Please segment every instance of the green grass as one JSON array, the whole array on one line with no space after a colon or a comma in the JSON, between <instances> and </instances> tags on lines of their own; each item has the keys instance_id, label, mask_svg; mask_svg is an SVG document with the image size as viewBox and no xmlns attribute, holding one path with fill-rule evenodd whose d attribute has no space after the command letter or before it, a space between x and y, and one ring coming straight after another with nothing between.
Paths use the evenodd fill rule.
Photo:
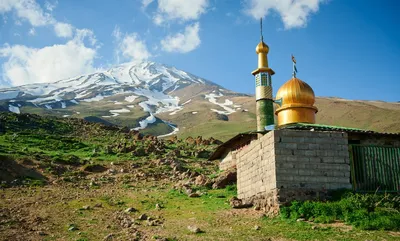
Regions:
<instances>
[{"instance_id":1,"label":"green grass","mask_svg":"<svg viewBox=\"0 0 400 241\"><path fill-rule=\"evenodd\" d=\"M316 202L312 201L300 202L295 201L288 207L283 207L281 210L281 216L284 218L295 220L299 218L304 218L307 220L311 220L316 223L332 223L338 220L343 221L357 228L364 230L387 230L400 231L400 196L391 194L358 194L346 193L340 200L328 202Z\"/></svg>"}]
</instances>

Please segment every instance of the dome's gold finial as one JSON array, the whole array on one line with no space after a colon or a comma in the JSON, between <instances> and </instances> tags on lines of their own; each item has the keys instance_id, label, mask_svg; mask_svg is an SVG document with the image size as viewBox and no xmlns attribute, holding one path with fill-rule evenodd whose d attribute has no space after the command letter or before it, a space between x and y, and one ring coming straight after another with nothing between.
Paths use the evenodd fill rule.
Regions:
<instances>
[{"instance_id":1,"label":"dome's gold finial","mask_svg":"<svg viewBox=\"0 0 400 241\"><path fill-rule=\"evenodd\" d=\"M262 53L264 54L268 54L269 50L269 46L263 42L262 41L257 45L256 49L256 53L258 54Z\"/></svg>"}]
</instances>

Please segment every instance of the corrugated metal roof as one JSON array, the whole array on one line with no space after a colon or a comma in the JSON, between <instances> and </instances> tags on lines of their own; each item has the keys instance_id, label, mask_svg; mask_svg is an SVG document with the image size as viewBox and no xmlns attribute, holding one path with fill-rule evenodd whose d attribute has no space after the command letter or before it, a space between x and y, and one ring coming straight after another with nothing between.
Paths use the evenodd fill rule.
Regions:
<instances>
[{"instance_id":1,"label":"corrugated metal roof","mask_svg":"<svg viewBox=\"0 0 400 241\"><path fill-rule=\"evenodd\" d=\"M317 124L301 123L297 123L295 124L291 124L278 128L281 129L293 129L306 130L310 130L312 129L316 131L338 131L350 133L373 134L376 135L383 135L400 136L400 133L390 133L378 132L374 131L355 128L346 127Z\"/></svg>"}]
</instances>

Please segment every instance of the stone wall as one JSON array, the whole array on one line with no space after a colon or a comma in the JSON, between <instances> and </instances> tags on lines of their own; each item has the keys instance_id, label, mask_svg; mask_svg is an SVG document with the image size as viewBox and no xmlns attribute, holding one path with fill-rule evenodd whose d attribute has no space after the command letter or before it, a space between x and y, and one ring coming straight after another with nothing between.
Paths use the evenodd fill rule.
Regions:
<instances>
[{"instance_id":1,"label":"stone wall","mask_svg":"<svg viewBox=\"0 0 400 241\"><path fill-rule=\"evenodd\" d=\"M279 209L279 205L287 203L295 199L300 200L319 198L323 197L330 190L334 190L344 188L351 188L350 179L350 167L347 140L347 134L340 132L319 132L300 130L276 130L268 133L259 139L252 142L248 146L237 153L236 157L237 173L238 197L245 202L250 202L258 206L262 206L267 212L276 213Z\"/></svg>"}]
</instances>

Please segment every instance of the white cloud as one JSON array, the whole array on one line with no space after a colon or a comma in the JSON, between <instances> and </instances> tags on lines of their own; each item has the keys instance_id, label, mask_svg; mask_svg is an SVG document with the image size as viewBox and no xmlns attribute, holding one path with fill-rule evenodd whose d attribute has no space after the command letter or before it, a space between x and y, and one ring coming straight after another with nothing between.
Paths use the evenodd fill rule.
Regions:
<instances>
[{"instance_id":1,"label":"white cloud","mask_svg":"<svg viewBox=\"0 0 400 241\"><path fill-rule=\"evenodd\" d=\"M97 40L95 36L93 31L89 29L76 29L76 33L75 38L74 36L75 41L84 42L85 39L87 39L90 43L93 46L97 44ZM100 47L100 45L97 45L96 48Z\"/></svg>"},{"instance_id":2,"label":"white cloud","mask_svg":"<svg viewBox=\"0 0 400 241\"><path fill-rule=\"evenodd\" d=\"M22 19L29 21L31 25L35 27L40 26L51 24L54 20L50 15L46 13L41 9L40 5L33 0L0 0L0 13L4 13L13 10L15 10L17 16Z\"/></svg>"},{"instance_id":3,"label":"white cloud","mask_svg":"<svg viewBox=\"0 0 400 241\"><path fill-rule=\"evenodd\" d=\"M28 34L32 36L33 36L37 33L36 32L34 28L32 28L30 29Z\"/></svg>"},{"instance_id":4,"label":"white cloud","mask_svg":"<svg viewBox=\"0 0 400 241\"><path fill-rule=\"evenodd\" d=\"M120 30L118 26L116 26L112 34L116 41L117 45L115 52L117 58L117 62L120 62L120 59L131 61L136 60L145 60L151 57L151 53L149 52L145 41L140 39L139 35L137 33L123 34Z\"/></svg>"},{"instance_id":5,"label":"white cloud","mask_svg":"<svg viewBox=\"0 0 400 241\"><path fill-rule=\"evenodd\" d=\"M209 0L158 0L158 11L154 18L154 22L159 25L168 20L179 20L183 21L196 20L204 13L205 13L208 6Z\"/></svg>"},{"instance_id":6,"label":"white cloud","mask_svg":"<svg viewBox=\"0 0 400 241\"><path fill-rule=\"evenodd\" d=\"M164 51L169 52L187 53L195 49L200 45L201 41L199 37L199 32L200 28L198 22L194 23L196 24L186 26L185 31L182 33L178 33L174 35L170 35L165 38L166 39L161 40L161 44Z\"/></svg>"},{"instance_id":7,"label":"white cloud","mask_svg":"<svg viewBox=\"0 0 400 241\"><path fill-rule=\"evenodd\" d=\"M121 39L123 34L122 33L120 30L119 26L115 26L114 30L113 31L112 36L118 41Z\"/></svg>"},{"instance_id":8,"label":"white cloud","mask_svg":"<svg viewBox=\"0 0 400 241\"><path fill-rule=\"evenodd\" d=\"M34 27L53 25L55 33L59 37L72 38L73 34L74 27L70 24L59 22L49 13L45 12L38 3L34 0L0 0L0 14L5 13L11 11L15 11L16 15L18 18L14 24L19 24L21 19L27 21ZM45 2L45 7L50 13L54 9L57 4L57 1L53 3Z\"/></svg>"},{"instance_id":9,"label":"white cloud","mask_svg":"<svg viewBox=\"0 0 400 241\"><path fill-rule=\"evenodd\" d=\"M142 0L142 8L145 9L147 8L149 4L150 4L155 0Z\"/></svg>"},{"instance_id":10,"label":"white cloud","mask_svg":"<svg viewBox=\"0 0 400 241\"><path fill-rule=\"evenodd\" d=\"M151 56L144 41L140 40L136 32L125 36L120 44L120 50L123 56L126 58L134 60L143 60L147 59Z\"/></svg>"},{"instance_id":11,"label":"white cloud","mask_svg":"<svg viewBox=\"0 0 400 241\"><path fill-rule=\"evenodd\" d=\"M39 49L29 47L21 45L15 45L11 46L7 44L0 48L0 57L9 58L2 66L2 74L4 80L14 86L27 84L31 83L46 82L54 81L92 72L94 71L93 65L93 61L97 54L96 49L85 46L84 39L88 38L90 40L90 31L83 31L65 44L49 46Z\"/></svg>"},{"instance_id":12,"label":"white cloud","mask_svg":"<svg viewBox=\"0 0 400 241\"><path fill-rule=\"evenodd\" d=\"M249 8L245 9L246 13L257 19L266 16L271 13L271 9L275 11L280 15L286 29L301 27L305 27L309 18L309 15L318 11L320 4L327 0L247 0L246 5L249 5Z\"/></svg>"},{"instance_id":13,"label":"white cloud","mask_svg":"<svg viewBox=\"0 0 400 241\"><path fill-rule=\"evenodd\" d=\"M67 23L63 23L59 22L55 24L54 27L55 32L58 37L63 37L68 38L72 37L74 28L73 27L73 26Z\"/></svg>"},{"instance_id":14,"label":"white cloud","mask_svg":"<svg viewBox=\"0 0 400 241\"><path fill-rule=\"evenodd\" d=\"M45 6L46 10L51 12L55 9L58 4L58 1L57 0L53 2L52 3L47 1L45 2Z\"/></svg>"}]
</instances>

